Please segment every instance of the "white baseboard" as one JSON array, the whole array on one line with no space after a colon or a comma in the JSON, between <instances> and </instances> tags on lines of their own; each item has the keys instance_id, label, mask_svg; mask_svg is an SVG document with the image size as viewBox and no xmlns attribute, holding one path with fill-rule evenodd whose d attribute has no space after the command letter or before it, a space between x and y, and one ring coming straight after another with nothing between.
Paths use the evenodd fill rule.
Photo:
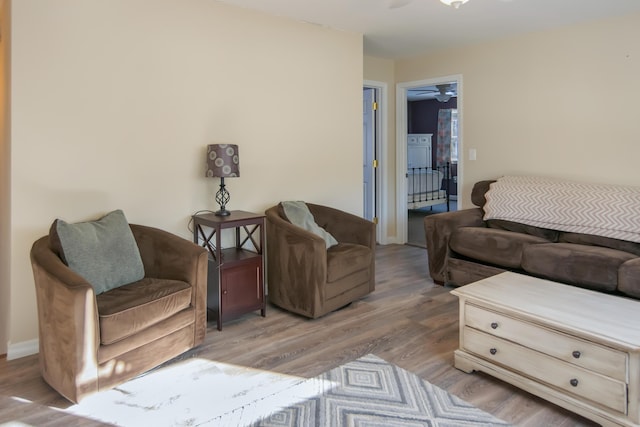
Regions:
<instances>
[{"instance_id":1,"label":"white baseboard","mask_svg":"<svg viewBox=\"0 0 640 427\"><path fill-rule=\"evenodd\" d=\"M38 353L39 351L39 339L33 339L31 340L13 344L9 344L7 355L7 360L11 360L16 359Z\"/></svg>"},{"instance_id":2,"label":"white baseboard","mask_svg":"<svg viewBox=\"0 0 640 427\"><path fill-rule=\"evenodd\" d=\"M386 236L381 242L377 242L381 245L396 244L400 243L398 238L396 237L398 236Z\"/></svg>"}]
</instances>

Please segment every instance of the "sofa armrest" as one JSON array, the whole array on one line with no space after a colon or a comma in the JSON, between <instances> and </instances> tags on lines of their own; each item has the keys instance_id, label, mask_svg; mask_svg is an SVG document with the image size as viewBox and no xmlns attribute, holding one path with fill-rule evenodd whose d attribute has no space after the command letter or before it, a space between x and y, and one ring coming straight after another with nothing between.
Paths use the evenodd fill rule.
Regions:
<instances>
[{"instance_id":1,"label":"sofa armrest","mask_svg":"<svg viewBox=\"0 0 640 427\"><path fill-rule=\"evenodd\" d=\"M190 284L193 289L191 297L191 305L196 310L194 346L202 343L205 337L206 329L208 254L206 249L188 240L158 228L134 224L129 224L138 246L143 263L146 277L180 280Z\"/></svg>"},{"instance_id":2,"label":"sofa armrest","mask_svg":"<svg viewBox=\"0 0 640 427\"><path fill-rule=\"evenodd\" d=\"M276 206L265 211L267 222L267 275L269 287L269 297L277 301L286 301L288 306L294 307L298 313L310 315L324 302L324 285L327 274L327 252L325 242L323 238L290 223L279 215L278 207Z\"/></svg>"},{"instance_id":3,"label":"sofa armrest","mask_svg":"<svg viewBox=\"0 0 640 427\"><path fill-rule=\"evenodd\" d=\"M99 345L99 324L94 289L85 279L66 266L62 261L50 248L48 235L36 241L32 247L30 255L35 284L39 325L39 344L41 372L46 381L69 400L76 402L85 395L98 390L98 364L96 359L97 349ZM50 362L55 360L55 365Z\"/></svg>"},{"instance_id":4,"label":"sofa armrest","mask_svg":"<svg viewBox=\"0 0 640 427\"><path fill-rule=\"evenodd\" d=\"M376 242L375 224L372 222L363 218L334 208L307 203L310 210L317 224L335 237L338 242L358 244L369 247L374 251Z\"/></svg>"},{"instance_id":5,"label":"sofa armrest","mask_svg":"<svg viewBox=\"0 0 640 427\"><path fill-rule=\"evenodd\" d=\"M130 224L130 226L138 246L143 263L146 277L180 280L192 284L197 282L199 264L203 262L201 256L205 258L205 265L207 250L186 239L160 229L142 225Z\"/></svg>"},{"instance_id":6,"label":"sofa armrest","mask_svg":"<svg viewBox=\"0 0 640 427\"><path fill-rule=\"evenodd\" d=\"M429 269L432 278L436 283L443 284L446 279L445 275L446 261L450 253L449 248L449 242L451 235L457 228L470 226L483 227L487 226L483 220L483 211L479 208L473 208L458 211L448 212L426 216L424 219L424 223Z\"/></svg>"}]
</instances>

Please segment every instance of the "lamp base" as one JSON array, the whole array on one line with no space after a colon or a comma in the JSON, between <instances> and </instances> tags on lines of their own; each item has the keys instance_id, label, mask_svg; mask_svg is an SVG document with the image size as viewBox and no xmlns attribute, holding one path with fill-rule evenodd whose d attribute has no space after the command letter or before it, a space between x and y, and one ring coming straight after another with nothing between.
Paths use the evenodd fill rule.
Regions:
<instances>
[{"instance_id":1,"label":"lamp base","mask_svg":"<svg viewBox=\"0 0 640 427\"><path fill-rule=\"evenodd\" d=\"M229 216L231 212L226 209L226 205L230 199L230 194L226 189L224 181L224 177L221 177L220 187L215 196L215 201L219 204L220 208L215 214L217 216Z\"/></svg>"}]
</instances>

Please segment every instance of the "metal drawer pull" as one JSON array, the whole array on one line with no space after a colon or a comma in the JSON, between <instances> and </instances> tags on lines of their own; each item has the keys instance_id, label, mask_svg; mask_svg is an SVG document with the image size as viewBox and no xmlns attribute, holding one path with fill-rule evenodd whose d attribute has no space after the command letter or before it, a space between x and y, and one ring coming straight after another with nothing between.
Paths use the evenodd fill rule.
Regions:
<instances>
[{"instance_id":1,"label":"metal drawer pull","mask_svg":"<svg viewBox=\"0 0 640 427\"><path fill-rule=\"evenodd\" d=\"M260 268L257 268L256 271L256 294L257 300L260 300Z\"/></svg>"},{"instance_id":2,"label":"metal drawer pull","mask_svg":"<svg viewBox=\"0 0 640 427\"><path fill-rule=\"evenodd\" d=\"M494 322L492 323L490 324L492 325L490 325L492 329L497 329L498 327L498 323Z\"/></svg>"},{"instance_id":3,"label":"metal drawer pull","mask_svg":"<svg viewBox=\"0 0 640 427\"><path fill-rule=\"evenodd\" d=\"M495 355L497 353L497 349L496 348L492 348L488 351L493 355Z\"/></svg>"},{"instance_id":4,"label":"metal drawer pull","mask_svg":"<svg viewBox=\"0 0 640 427\"><path fill-rule=\"evenodd\" d=\"M574 387L577 387L579 382L576 378L570 380L570 384Z\"/></svg>"},{"instance_id":5,"label":"metal drawer pull","mask_svg":"<svg viewBox=\"0 0 640 427\"><path fill-rule=\"evenodd\" d=\"M572 354L573 357L577 359L580 358L581 354L581 352L579 351L573 351Z\"/></svg>"}]
</instances>

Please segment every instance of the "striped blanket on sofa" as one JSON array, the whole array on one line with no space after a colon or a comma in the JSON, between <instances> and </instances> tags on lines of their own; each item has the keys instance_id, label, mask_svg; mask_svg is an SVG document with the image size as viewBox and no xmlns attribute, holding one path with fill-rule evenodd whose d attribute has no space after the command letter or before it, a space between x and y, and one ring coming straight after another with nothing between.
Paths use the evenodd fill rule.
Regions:
<instances>
[{"instance_id":1,"label":"striped blanket on sofa","mask_svg":"<svg viewBox=\"0 0 640 427\"><path fill-rule=\"evenodd\" d=\"M491 185L489 191L485 194L486 202L484 220L501 219L549 229L602 236L640 243L640 187L600 184L591 184L551 178L526 176L503 176Z\"/></svg>"}]
</instances>

